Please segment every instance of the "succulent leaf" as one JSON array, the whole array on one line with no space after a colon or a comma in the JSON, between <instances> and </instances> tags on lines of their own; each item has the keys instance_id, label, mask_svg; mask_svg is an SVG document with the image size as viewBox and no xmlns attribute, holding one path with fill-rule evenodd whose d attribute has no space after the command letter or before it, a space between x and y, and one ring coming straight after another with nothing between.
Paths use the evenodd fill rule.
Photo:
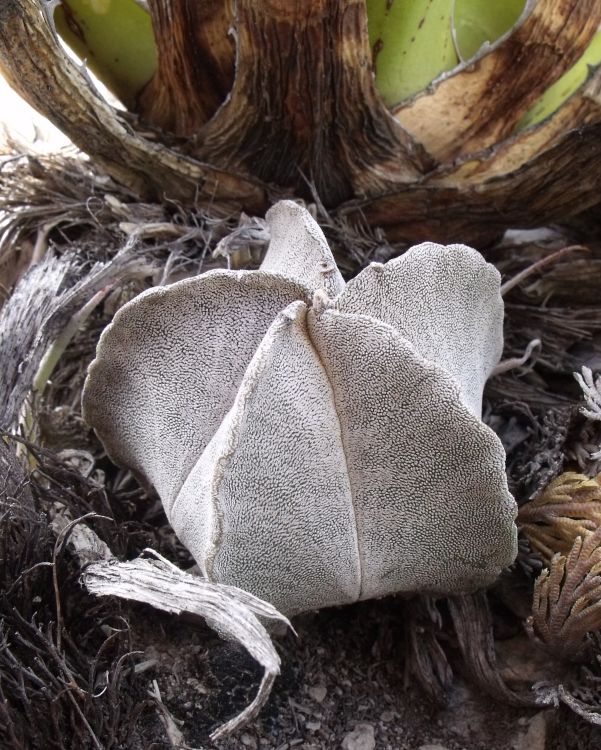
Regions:
<instances>
[{"instance_id":1,"label":"succulent leaf","mask_svg":"<svg viewBox=\"0 0 601 750\"><path fill-rule=\"evenodd\" d=\"M516 128L519 130L533 126L549 117L554 113L573 95L580 89L591 76L593 69L601 65L601 30L594 37L587 49L577 62L549 88L519 122Z\"/></svg>"},{"instance_id":2,"label":"succulent leaf","mask_svg":"<svg viewBox=\"0 0 601 750\"><path fill-rule=\"evenodd\" d=\"M462 61L467 60L475 55L485 43L491 44L512 28L518 20L524 9L527 0L504 0L504 2L490 2L490 0L455 0L453 18L456 48Z\"/></svg>"},{"instance_id":3,"label":"succulent leaf","mask_svg":"<svg viewBox=\"0 0 601 750\"><path fill-rule=\"evenodd\" d=\"M394 113L399 122L437 159L446 161L490 147L512 133L522 117L543 92L569 69L585 51L597 31L599 21L598 6L590 0L570 0L558 6L555 0L529 0L512 33L503 37L487 49L482 49L476 57L457 67L447 75L439 77L429 88L397 107Z\"/></svg>"},{"instance_id":4,"label":"succulent leaf","mask_svg":"<svg viewBox=\"0 0 601 750\"><path fill-rule=\"evenodd\" d=\"M130 467L159 493L168 512L189 472L231 406L245 371L262 337L277 313L292 301L309 297L310 293L298 283L280 276L258 272L212 271L197 277L147 291L136 298L116 315L112 326L104 332L98 347L98 356L90 369L90 381L84 400L85 418L94 426L111 456L117 462Z\"/></svg>"},{"instance_id":5,"label":"succulent leaf","mask_svg":"<svg viewBox=\"0 0 601 750\"><path fill-rule=\"evenodd\" d=\"M157 66L157 54L150 15L136 0L63 0L55 12L55 22L57 30L63 39L105 85L116 96L128 107L132 107L138 94L153 75Z\"/></svg>"},{"instance_id":6,"label":"succulent leaf","mask_svg":"<svg viewBox=\"0 0 601 750\"><path fill-rule=\"evenodd\" d=\"M276 608L292 613L356 601L360 598L361 572L350 483L332 390L308 331L305 304L297 301L278 314L259 346L245 374L232 407L183 486L172 512L172 522L185 545L192 551L210 580L226 581L250 591L260 591Z\"/></svg>"},{"instance_id":7,"label":"succulent leaf","mask_svg":"<svg viewBox=\"0 0 601 750\"><path fill-rule=\"evenodd\" d=\"M376 84L386 104L392 106L426 87L434 78L457 64L458 60L451 31L452 27L453 0L367 0L367 7L369 35L376 75Z\"/></svg>"},{"instance_id":8,"label":"succulent leaf","mask_svg":"<svg viewBox=\"0 0 601 750\"><path fill-rule=\"evenodd\" d=\"M423 243L385 265L373 263L349 283L338 301L338 309L343 312L367 314L390 325L412 344L422 357L436 363L453 376L462 389L462 401L476 415L481 415L481 400L484 384L501 357L503 343L502 334L503 304L499 290L500 278L498 271L473 250L460 245L439 246L432 243ZM425 320L431 321L427 333L423 330Z\"/></svg>"},{"instance_id":9,"label":"succulent leaf","mask_svg":"<svg viewBox=\"0 0 601 750\"><path fill-rule=\"evenodd\" d=\"M321 228L312 218L306 209L291 201L281 201L267 212L266 217L270 233L270 243L260 270L294 278L313 291L323 289L330 297L334 297L343 291L345 284ZM289 251L294 247L294 253Z\"/></svg>"}]
</instances>

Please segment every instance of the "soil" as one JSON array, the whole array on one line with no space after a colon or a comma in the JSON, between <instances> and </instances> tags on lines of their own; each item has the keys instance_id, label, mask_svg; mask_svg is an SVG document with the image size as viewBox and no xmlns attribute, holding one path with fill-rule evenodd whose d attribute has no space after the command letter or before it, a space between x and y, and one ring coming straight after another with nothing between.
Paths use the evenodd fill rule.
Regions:
<instances>
[{"instance_id":1,"label":"soil","mask_svg":"<svg viewBox=\"0 0 601 750\"><path fill-rule=\"evenodd\" d=\"M238 735L213 745L207 734L244 707L252 697L260 678L260 670L241 648L215 639L210 632L191 624L162 617L167 648L155 645L148 647L144 656L157 661L147 680L157 679L163 702L190 745L195 748L301 750L510 750L590 750L601 746L601 728L585 723L566 710L513 708L481 694L457 673L444 707L434 706L417 683L405 676L403 653L404 611L412 602L387 599L297 617L294 621L297 637L290 633L276 639L282 660L282 673L261 716ZM343 744L355 732L358 744ZM159 743L155 748L170 748L170 744Z\"/></svg>"}]
</instances>

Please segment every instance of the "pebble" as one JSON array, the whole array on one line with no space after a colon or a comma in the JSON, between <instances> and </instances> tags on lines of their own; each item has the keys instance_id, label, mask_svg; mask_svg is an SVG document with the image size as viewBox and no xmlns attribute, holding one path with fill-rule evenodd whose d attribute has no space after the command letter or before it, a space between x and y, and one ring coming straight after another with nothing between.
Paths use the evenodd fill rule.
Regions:
<instances>
[{"instance_id":1,"label":"pebble","mask_svg":"<svg viewBox=\"0 0 601 750\"><path fill-rule=\"evenodd\" d=\"M417 749L420 750L448 750L448 748L439 744L425 744L427 745L422 745Z\"/></svg>"},{"instance_id":2,"label":"pebble","mask_svg":"<svg viewBox=\"0 0 601 750\"><path fill-rule=\"evenodd\" d=\"M352 732L348 733L344 738L341 745L342 750L374 750L376 745L375 740L375 733L373 725L365 723L359 723Z\"/></svg>"},{"instance_id":3,"label":"pebble","mask_svg":"<svg viewBox=\"0 0 601 750\"><path fill-rule=\"evenodd\" d=\"M551 712L547 711L542 711L537 714L529 721L527 731L520 739L518 746L519 750L545 750L547 743L547 738L548 720Z\"/></svg>"},{"instance_id":4,"label":"pebble","mask_svg":"<svg viewBox=\"0 0 601 750\"><path fill-rule=\"evenodd\" d=\"M311 698L320 704L324 701L327 694L327 689L325 685L318 685L309 688L308 692Z\"/></svg>"}]
</instances>

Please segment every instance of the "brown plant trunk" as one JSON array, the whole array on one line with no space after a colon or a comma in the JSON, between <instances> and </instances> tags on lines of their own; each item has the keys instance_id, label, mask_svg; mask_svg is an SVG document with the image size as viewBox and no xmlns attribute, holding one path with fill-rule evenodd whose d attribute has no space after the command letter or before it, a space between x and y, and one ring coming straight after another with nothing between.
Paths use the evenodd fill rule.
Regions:
<instances>
[{"instance_id":1,"label":"brown plant trunk","mask_svg":"<svg viewBox=\"0 0 601 750\"><path fill-rule=\"evenodd\" d=\"M164 131L187 137L193 136L213 115L226 98L234 81L235 43L228 31L234 21L233 0L201 0L191 3L186 0L150 0L149 4L157 46L160 52L160 64L156 74L139 95L138 110L146 120Z\"/></svg>"},{"instance_id":2,"label":"brown plant trunk","mask_svg":"<svg viewBox=\"0 0 601 750\"><path fill-rule=\"evenodd\" d=\"M190 83L190 76L196 72L195 60L208 60L209 71L224 49L204 54L204 43L197 43L191 23L202 27L203 18L191 18L189 4L177 0L154 0L151 4L159 51L159 71L140 100L140 112L149 122L195 138L191 152L200 160L253 174L267 183L280 185L299 195L310 196L309 182L326 205L334 206L357 195L375 195L386 185L413 181L434 164L388 112L375 89L367 30L367 21L364 0L238 0L231 20L236 30L236 75L229 97L209 122L201 106L197 106L195 120L190 111L196 101L215 105L200 76ZM226 16L231 3L212 3L211 29ZM188 43L185 55L175 56L183 32ZM224 85L219 93L222 99L229 89Z\"/></svg>"},{"instance_id":3,"label":"brown plant trunk","mask_svg":"<svg viewBox=\"0 0 601 750\"><path fill-rule=\"evenodd\" d=\"M311 181L325 205L334 206L356 195L377 194L389 181L408 182L417 179L432 163L388 112L375 89L364 1L356 0L341 3L337 0L240 0L237 5L238 53L237 59L238 73L229 100L200 134L198 156L211 162L231 166L240 165L266 182L282 185L300 194L308 194L307 181Z\"/></svg>"},{"instance_id":4,"label":"brown plant trunk","mask_svg":"<svg viewBox=\"0 0 601 750\"><path fill-rule=\"evenodd\" d=\"M392 241L407 243L426 239L484 245L508 227L526 227L566 220L598 204L601 187L601 104L598 97L600 69L578 99L533 130L515 134L516 118L583 53L601 21L601 7L596 0L530 0L527 12L513 34L437 81L390 114L375 88L364 0L148 0L160 59L157 72L137 98L137 115L118 113L98 96L80 70L64 55L43 14L41 0L5 0L0 6L0 69L18 91L114 177L139 194L154 200L170 199L223 216L243 212L259 214L278 198L288 196L316 200L349 222L383 227ZM463 100L476 102L472 107L458 106Z\"/></svg>"}]
</instances>

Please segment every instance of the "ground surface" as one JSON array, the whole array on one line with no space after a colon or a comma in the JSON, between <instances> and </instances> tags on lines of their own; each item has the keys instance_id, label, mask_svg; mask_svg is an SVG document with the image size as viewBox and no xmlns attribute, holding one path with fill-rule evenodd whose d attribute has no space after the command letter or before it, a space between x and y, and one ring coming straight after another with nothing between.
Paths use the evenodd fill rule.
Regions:
<instances>
[{"instance_id":1,"label":"ground surface","mask_svg":"<svg viewBox=\"0 0 601 750\"><path fill-rule=\"evenodd\" d=\"M481 694L457 674L448 697L448 707L435 708L414 680L405 680L403 662L404 610L410 603L386 599L300 617L295 620L298 638L288 635L278 640L283 672L261 717L242 733L216 745L224 750L250 749L353 750L442 750L592 750L601 746L601 728L595 728L563 711L511 708ZM215 642L212 636L193 625L165 621L165 634L173 645L182 636L187 642L186 647L171 646L167 651L152 647L145 654L158 660L153 673L161 687L162 699L193 747L211 747L206 732L238 710L250 699L260 673L243 651L231 645ZM342 744L349 735L359 744Z\"/></svg>"}]
</instances>

